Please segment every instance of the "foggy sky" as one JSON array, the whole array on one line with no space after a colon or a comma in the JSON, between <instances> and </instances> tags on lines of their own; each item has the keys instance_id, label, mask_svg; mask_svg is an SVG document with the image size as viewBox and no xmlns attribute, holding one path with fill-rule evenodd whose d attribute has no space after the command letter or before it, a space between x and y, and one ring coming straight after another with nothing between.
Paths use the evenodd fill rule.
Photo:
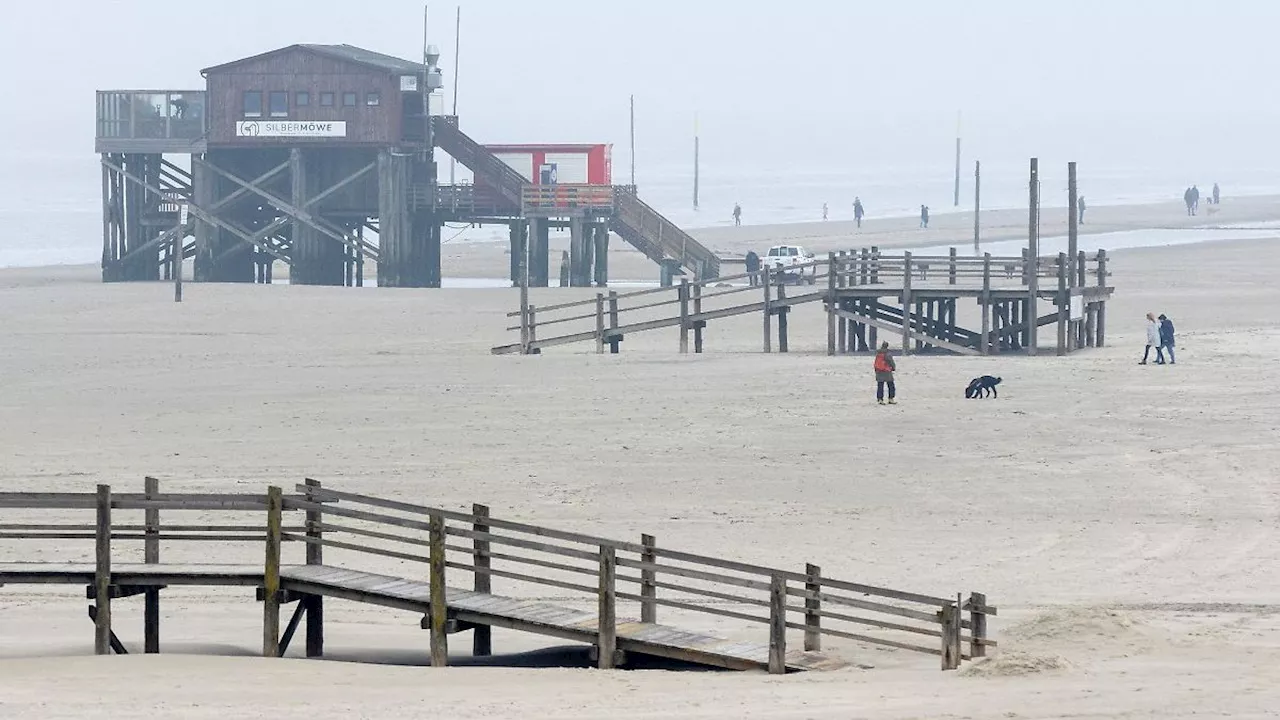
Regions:
<instances>
[{"instance_id":1,"label":"foggy sky","mask_svg":"<svg viewBox=\"0 0 1280 720\"><path fill-rule=\"evenodd\" d=\"M1280 59L1274 35L1280 24L1280 2L1107 0L1052 3L1036 0L777 2L499 0L463 3L459 111L464 129L483 142L614 142L617 169L627 164L628 94L637 96L638 160L642 170L683 162L690 152L695 113L699 116L704 162L763 171L807 162L913 166L950 163L957 111L962 111L966 157L1019 162L1029 155L1096 166L1268 166L1280 151L1280 96L1273 90ZM298 42L349 43L416 60L422 52L421 3L403 0L228 0L190 3L171 0L53 1L7 5L0 40L6 111L0 114L0 159L30 156L44 146L61 155L92 155L94 89L204 87L199 68ZM430 3L431 39L442 49L447 88L453 87L454 1Z\"/></svg>"}]
</instances>

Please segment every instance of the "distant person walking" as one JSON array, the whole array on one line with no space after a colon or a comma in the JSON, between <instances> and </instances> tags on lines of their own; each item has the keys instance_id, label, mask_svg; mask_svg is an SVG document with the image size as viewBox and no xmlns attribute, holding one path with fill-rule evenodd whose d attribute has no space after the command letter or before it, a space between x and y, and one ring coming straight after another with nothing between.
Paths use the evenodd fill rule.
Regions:
<instances>
[{"instance_id":1,"label":"distant person walking","mask_svg":"<svg viewBox=\"0 0 1280 720\"><path fill-rule=\"evenodd\" d=\"M1085 198L1082 196L1077 199L1078 215L1078 223L1083 225L1086 208Z\"/></svg>"},{"instance_id":2,"label":"distant person walking","mask_svg":"<svg viewBox=\"0 0 1280 720\"><path fill-rule=\"evenodd\" d=\"M760 277L759 272L761 265L760 257L753 251L748 251L745 256L746 272L751 273L749 276L749 284L752 286L758 286L760 283Z\"/></svg>"},{"instance_id":3,"label":"distant person walking","mask_svg":"<svg viewBox=\"0 0 1280 720\"><path fill-rule=\"evenodd\" d=\"M1149 312L1146 316L1147 321L1146 334L1147 340L1142 361L1141 360L1140 365L1144 365L1148 364L1149 354L1154 347L1157 352L1157 364L1163 364L1163 354L1161 348L1161 331L1160 324L1157 320L1154 314Z\"/></svg>"},{"instance_id":4,"label":"distant person walking","mask_svg":"<svg viewBox=\"0 0 1280 720\"><path fill-rule=\"evenodd\" d=\"M921 205L920 222L920 227L928 229L929 219L929 208L925 205Z\"/></svg>"},{"instance_id":5,"label":"distant person walking","mask_svg":"<svg viewBox=\"0 0 1280 720\"><path fill-rule=\"evenodd\" d=\"M828 205L824 202L822 206L822 220L827 222L828 218Z\"/></svg>"},{"instance_id":6,"label":"distant person walking","mask_svg":"<svg viewBox=\"0 0 1280 720\"><path fill-rule=\"evenodd\" d=\"M888 404L896 404L896 388L894 380L894 374L896 370L896 364L890 352L888 342L882 342L878 351L875 356L874 367L877 388L876 393L877 402L882 405L886 404L885 395L886 385L888 392Z\"/></svg>"},{"instance_id":7,"label":"distant person walking","mask_svg":"<svg viewBox=\"0 0 1280 720\"><path fill-rule=\"evenodd\" d=\"M741 217L742 211L740 205L737 203L735 203L732 214L735 226L741 226Z\"/></svg>"},{"instance_id":8,"label":"distant person walking","mask_svg":"<svg viewBox=\"0 0 1280 720\"><path fill-rule=\"evenodd\" d=\"M1192 195L1192 191L1189 186L1184 193L1184 200L1187 210L1187 216L1194 216Z\"/></svg>"},{"instance_id":9,"label":"distant person walking","mask_svg":"<svg viewBox=\"0 0 1280 720\"><path fill-rule=\"evenodd\" d=\"M1212 202L1216 207L1220 202L1220 192L1219 185L1215 182L1212 189Z\"/></svg>"},{"instance_id":10,"label":"distant person walking","mask_svg":"<svg viewBox=\"0 0 1280 720\"><path fill-rule=\"evenodd\" d=\"M1163 314L1158 316L1159 324L1159 330L1160 342L1163 348L1168 352L1169 364L1176 364L1174 348L1175 346L1175 329L1173 323ZM1157 364L1163 364L1163 360L1157 360Z\"/></svg>"},{"instance_id":11,"label":"distant person walking","mask_svg":"<svg viewBox=\"0 0 1280 720\"><path fill-rule=\"evenodd\" d=\"M1200 196L1200 192L1197 186L1193 185L1191 189L1192 208L1193 210L1192 215L1195 215L1198 210L1198 203Z\"/></svg>"},{"instance_id":12,"label":"distant person walking","mask_svg":"<svg viewBox=\"0 0 1280 720\"><path fill-rule=\"evenodd\" d=\"M864 209L859 197L855 197L854 206L854 215L857 226L860 230L863 216L865 215Z\"/></svg>"}]
</instances>

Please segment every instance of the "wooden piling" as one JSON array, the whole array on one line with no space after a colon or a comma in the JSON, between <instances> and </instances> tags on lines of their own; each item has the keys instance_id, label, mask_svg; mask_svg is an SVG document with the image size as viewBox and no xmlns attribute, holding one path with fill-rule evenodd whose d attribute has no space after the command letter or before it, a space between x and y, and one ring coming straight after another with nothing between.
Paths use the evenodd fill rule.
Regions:
<instances>
[{"instance_id":1,"label":"wooden piling","mask_svg":"<svg viewBox=\"0 0 1280 720\"><path fill-rule=\"evenodd\" d=\"M264 598L263 657L277 657L279 653L281 593L280 589L283 495L281 488L273 486L267 489L267 507L266 544L264 570Z\"/></svg>"},{"instance_id":2,"label":"wooden piling","mask_svg":"<svg viewBox=\"0 0 1280 720\"><path fill-rule=\"evenodd\" d=\"M961 616L958 604L949 604L942 606L940 616L942 632L941 645L941 670L957 670L961 661L961 646L960 642L961 630Z\"/></svg>"},{"instance_id":3,"label":"wooden piling","mask_svg":"<svg viewBox=\"0 0 1280 720\"><path fill-rule=\"evenodd\" d=\"M472 513L475 518L472 530L478 535L473 541L473 559L474 573L473 590L477 593L489 594L492 590L491 575L488 571L491 567L490 540L480 538L490 532L490 527L486 521L490 516L490 508L481 504L473 504ZM476 657L488 656L492 654L492 627L485 625L477 625L473 630L473 644L472 655Z\"/></svg>"},{"instance_id":4,"label":"wooden piling","mask_svg":"<svg viewBox=\"0 0 1280 720\"><path fill-rule=\"evenodd\" d=\"M690 300L689 281L687 277L681 277L680 284L678 290L680 321L679 352L686 355L689 351L689 334L690 330L689 313L690 308L689 305Z\"/></svg>"},{"instance_id":5,"label":"wooden piling","mask_svg":"<svg viewBox=\"0 0 1280 720\"><path fill-rule=\"evenodd\" d=\"M772 352L772 335L771 280L769 266L763 266L760 272L761 282L763 289L763 352L768 353Z\"/></svg>"},{"instance_id":6,"label":"wooden piling","mask_svg":"<svg viewBox=\"0 0 1280 720\"><path fill-rule=\"evenodd\" d=\"M618 354L620 350L620 343L621 339L617 334L617 329L619 326L619 316L618 295L616 291L611 290L608 295L610 338L609 336L610 354Z\"/></svg>"},{"instance_id":7,"label":"wooden piling","mask_svg":"<svg viewBox=\"0 0 1280 720\"><path fill-rule=\"evenodd\" d=\"M616 552L614 547L602 544L599 548L598 624L598 631L596 648L597 654L597 668L602 669L612 669L615 665L617 647L616 638Z\"/></svg>"},{"instance_id":8,"label":"wooden piling","mask_svg":"<svg viewBox=\"0 0 1280 720\"><path fill-rule=\"evenodd\" d=\"M790 307L781 304L776 308L777 316L778 349L780 353L788 353L788 316ZM785 284L779 284L777 291L777 299L780 301L786 298Z\"/></svg>"},{"instance_id":9,"label":"wooden piling","mask_svg":"<svg viewBox=\"0 0 1280 720\"><path fill-rule=\"evenodd\" d=\"M694 330L694 350L695 354L701 354L703 350L704 330L706 326L706 320L699 320L694 322L693 326ZM702 313L702 291L703 285L701 281L692 285L693 299L693 314L700 317Z\"/></svg>"},{"instance_id":10,"label":"wooden piling","mask_svg":"<svg viewBox=\"0 0 1280 720\"><path fill-rule=\"evenodd\" d=\"M910 352L911 344L910 330L911 326L911 309L912 293L911 289L912 263L912 255L908 250L904 255L904 267L902 297L902 333L901 337L902 349L904 356Z\"/></svg>"},{"instance_id":11,"label":"wooden piling","mask_svg":"<svg viewBox=\"0 0 1280 720\"><path fill-rule=\"evenodd\" d=\"M430 647L431 663L433 667L443 667L448 665L446 573L446 541L445 520L442 515L431 514L429 520L429 591Z\"/></svg>"},{"instance_id":12,"label":"wooden piling","mask_svg":"<svg viewBox=\"0 0 1280 720\"><path fill-rule=\"evenodd\" d=\"M806 564L806 583L805 587L807 595L804 602L805 611L805 622L804 647L805 651L821 651L821 600L819 596L821 592L821 571L819 566L812 564Z\"/></svg>"},{"instance_id":13,"label":"wooden piling","mask_svg":"<svg viewBox=\"0 0 1280 720\"><path fill-rule=\"evenodd\" d=\"M839 269L837 263L837 256L835 252L830 252L828 256L828 284L826 304L827 314L827 356L835 356L837 347L836 327L838 317L836 313L837 307L837 277Z\"/></svg>"},{"instance_id":14,"label":"wooden piling","mask_svg":"<svg viewBox=\"0 0 1280 720\"><path fill-rule=\"evenodd\" d=\"M785 674L786 667L786 581L783 576L776 574L771 576L770 591L770 626L768 664L768 673L773 674Z\"/></svg>"},{"instance_id":15,"label":"wooden piling","mask_svg":"<svg viewBox=\"0 0 1280 720\"><path fill-rule=\"evenodd\" d=\"M1057 297L1058 310L1057 315L1057 355L1062 356L1068 352L1068 330L1070 318L1070 289L1068 283L1069 268L1067 266L1067 254L1059 252L1057 263L1058 286ZM1032 320L1033 324L1035 320L1034 314Z\"/></svg>"},{"instance_id":16,"label":"wooden piling","mask_svg":"<svg viewBox=\"0 0 1280 720\"><path fill-rule=\"evenodd\" d=\"M159 653L159 626L160 622L159 603L159 588L151 587L145 590L144 599L144 653L149 654ZM160 545L159 541L160 523L158 508L147 507L144 511L144 564L158 564L160 560ZM144 481L144 497L148 500L154 500L159 493L158 478L146 477Z\"/></svg>"},{"instance_id":17,"label":"wooden piling","mask_svg":"<svg viewBox=\"0 0 1280 720\"><path fill-rule=\"evenodd\" d=\"M1105 343L1106 303L1104 299L1097 303L1097 314L1095 331L1096 337L1095 347L1103 347ZM1105 250L1101 249L1097 252L1098 287L1107 287L1107 255Z\"/></svg>"},{"instance_id":18,"label":"wooden piling","mask_svg":"<svg viewBox=\"0 0 1280 720\"><path fill-rule=\"evenodd\" d=\"M985 641L988 637L987 630L986 597L984 593L972 592L969 598L970 624L970 657L974 659L986 656L986 648Z\"/></svg>"},{"instance_id":19,"label":"wooden piling","mask_svg":"<svg viewBox=\"0 0 1280 720\"><path fill-rule=\"evenodd\" d=\"M603 354L605 342L605 322L604 299L603 293L597 293L596 298L596 350L597 354Z\"/></svg>"},{"instance_id":20,"label":"wooden piling","mask_svg":"<svg viewBox=\"0 0 1280 720\"><path fill-rule=\"evenodd\" d=\"M991 255L988 251L984 254L983 275L983 284L981 300L981 321L980 352L984 355L990 354L990 338L992 309L991 304Z\"/></svg>"},{"instance_id":21,"label":"wooden piling","mask_svg":"<svg viewBox=\"0 0 1280 720\"><path fill-rule=\"evenodd\" d=\"M957 284L957 249L953 246L949 248L949 284L953 285Z\"/></svg>"},{"instance_id":22,"label":"wooden piling","mask_svg":"<svg viewBox=\"0 0 1280 720\"><path fill-rule=\"evenodd\" d=\"M111 651L112 630L111 625L111 566L112 494L110 485L101 484L97 486L96 503L95 548L95 617L95 655L108 655Z\"/></svg>"},{"instance_id":23,"label":"wooden piling","mask_svg":"<svg viewBox=\"0 0 1280 720\"><path fill-rule=\"evenodd\" d=\"M320 595L310 595L300 600L306 609L306 658L322 657L324 650L324 598ZM306 565L323 565L323 513L319 508L307 510L305 514L306 537L305 560ZM318 492L321 488L321 482L307 477L304 481L306 492L305 496L308 502L319 504Z\"/></svg>"},{"instance_id":24,"label":"wooden piling","mask_svg":"<svg viewBox=\"0 0 1280 720\"><path fill-rule=\"evenodd\" d=\"M657 623L656 587L656 571L650 567L641 570L641 622L648 623ZM653 535L642 534L641 543L643 550L640 558L641 562L650 565L656 564L656 539Z\"/></svg>"},{"instance_id":25,"label":"wooden piling","mask_svg":"<svg viewBox=\"0 0 1280 720\"><path fill-rule=\"evenodd\" d=\"M1028 354L1034 356L1038 351L1038 324L1039 248L1040 193L1037 158L1031 158L1030 162L1029 205L1029 244L1028 248L1029 278L1026 300L1025 316L1027 320L1025 348Z\"/></svg>"}]
</instances>

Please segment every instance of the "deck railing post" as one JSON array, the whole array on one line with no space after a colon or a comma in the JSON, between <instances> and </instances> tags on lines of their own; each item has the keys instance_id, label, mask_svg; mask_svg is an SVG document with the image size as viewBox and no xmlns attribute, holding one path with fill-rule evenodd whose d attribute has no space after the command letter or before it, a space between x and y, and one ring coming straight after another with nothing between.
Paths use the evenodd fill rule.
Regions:
<instances>
[{"instance_id":1,"label":"deck railing post","mask_svg":"<svg viewBox=\"0 0 1280 720\"><path fill-rule=\"evenodd\" d=\"M1105 295L1097 304L1095 329L1096 347L1103 347L1105 343L1106 309ZM1098 286L1104 288L1107 284L1107 255L1105 249L1100 249L1097 253L1097 264Z\"/></svg>"},{"instance_id":2,"label":"deck railing post","mask_svg":"<svg viewBox=\"0 0 1280 720\"><path fill-rule=\"evenodd\" d=\"M656 571L651 566L641 569L641 583L640 594L642 598L641 605L641 623L657 623L656 586ZM653 535L641 534L641 544L643 548L640 559L642 563L653 566L657 562L656 539Z\"/></svg>"},{"instance_id":3,"label":"deck railing post","mask_svg":"<svg viewBox=\"0 0 1280 720\"><path fill-rule=\"evenodd\" d=\"M785 285L780 283L777 289L777 298L779 305L776 310L778 317L777 321L778 349L779 353L787 353L789 350L788 335L788 316L790 307L780 302L786 299L786 294Z\"/></svg>"},{"instance_id":4,"label":"deck railing post","mask_svg":"<svg viewBox=\"0 0 1280 720\"><path fill-rule=\"evenodd\" d=\"M836 290L838 282L837 278L839 271L837 256L835 252L830 252L828 256L827 322L827 355L833 357L836 353L837 297Z\"/></svg>"},{"instance_id":5,"label":"deck railing post","mask_svg":"<svg viewBox=\"0 0 1280 720\"><path fill-rule=\"evenodd\" d=\"M97 486L96 499L95 552L96 561L94 586L95 590L95 655L108 655L111 651L111 566L112 494L110 485L101 484Z\"/></svg>"},{"instance_id":6,"label":"deck railing post","mask_svg":"<svg viewBox=\"0 0 1280 720\"><path fill-rule=\"evenodd\" d=\"M618 295L617 291L611 290L608 295L609 315L609 327L611 332L609 340L610 350L610 354L619 354L620 339L615 332L619 326L619 318Z\"/></svg>"},{"instance_id":7,"label":"deck railing post","mask_svg":"<svg viewBox=\"0 0 1280 720\"><path fill-rule=\"evenodd\" d=\"M1068 330L1070 314L1070 291L1068 283L1070 269L1068 265L1068 255L1060 252L1057 259L1057 274L1058 278L1057 301L1057 355L1062 356L1068 352ZM1033 315L1031 322L1037 321Z\"/></svg>"},{"instance_id":8,"label":"deck railing post","mask_svg":"<svg viewBox=\"0 0 1280 720\"><path fill-rule=\"evenodd\" d=\"M687 277L682 277L678 289L680 319L679 354L687 354L689 351L689 333L690 329L689 318L689 299L690 301L689 281Z\"/></svg>"},{"instance_id":9,"label":"deck railing post","mask_svg":"<svg viewBox=\"0 0 1280 720\"><path fill-rule=\"evenodd\" d=\"M538 354L538 350L531 346L535 343L537 338L536 327L536 309L534 305L530 304L527 309L528 327L528 343L526 347L526 354Z\"/></svg>"},{"instance_id":10,"label":"deck railing post","mask_svg":"<svg viewBox=\"0 0 1280 720\"><path fill-rule=\"evenodd\" d=\"M280 584L283 496L281 488L273 486L267 489L267 503L266 546L264 568L264 598L263 657L277 657L279 653L280 631L280 609L281 601Z\"/></svg>"},{"instance_id":11,"label":"deck railing post","mask_svg":"<svg viewBox=\"0 0 1280 720\"><path fill-rule=\"evenodd\" d=\"M310 595L302 600L306 608L306 657L323 657L324 636L323 623L323 595ZM321 509L308 509L305 514L306 536L305 561L307 565L323 565L323 515ZM321 486L321 482L307 477L304 481L306 502L317 504L321 501L317 496Z\"/></svg>"},{"instance_id":12,"label":"deck railing post","mask_svg":"<svg viewBox=\"0 0 1280 720\"><path fill-rule=\"evenodd\" d=\"M983 284L981 300L981 323L980 350L981 354L986 355L990 353L991 348L990 335L992 310L991 301L991 253L985 252L983 259Z\"/></svg>"},{"instance_id":13,"label":"deck railing post","mask_svg":"<svg viewBox=\"0 0 1280 720\"><path fill-rule=\"evenodd\" d=\"M909 251L904 253L903 264L902 315L902 332L901 337L903 355L910 353L911 316L912 286L911 280L912 270L912 256Z\"/></svg>"},{"instance_id":14,"label":"deck railing post","mask_svg":"<svg viewBox=\"0 0 1280 720\"><path fill-rule=\"evenodd\" d=\"M478 536L473 540L473 564L475 568L473 586L474 592L488 594L492 591L491 574L487 571L491 568L490 541L478 535L490 533L490 527L487 521L491 513L487 506L473 503L472 512L474 517L473 530ZM477 625L473 631L473 646L472 655L478 657L492 655L491 627Z\"/></svg>"},{"instance_id":15,"label":"deck railing post","mask_svg":"<svg viewBox=\"0 0 1280 720\"><path fill-rule=\"evenodd\" d=\"M870 284L879 284L879 276L881 252L878 246L871 246L871 253Z\"/></svg>"},{"instance_id":16,"label":"deck railing post","mask_svg":"<svg viewBox=\"0 0 1280 720\"><path fill-rule=\"evenodd\" d=\"M429 522L429 593L430 647L431 663L433 667L445 667L448 663L447 622L446 571L445 546L446 542L445 521L443 515L431 514Z\"/></svg>"},{"instance_id":17,"label":"deck railing post","mask_svg":"<svg viewBox=\"0 0 1280 720\"><path fill-rule=\"evenodd\" d=\"M760 271L761 283L763 287L763 352L768 353L772 352L772 329L771 288L772 283L768 266L763 266Z\"/></svg>"},{"instance_id":18,"label":"deck railing post","mask_svg":"<svg viewBox=\"0 0 1280 720\"><path fill-rule=\"evenodd\" d=\"M957 250L953 245L949 250L949 284L954 286L957 282Z\"/></svg>"},{"instance_id":19,"label":"deck railing post","mask_svg":"<svg viewBox=\"0 0 1280 720\"><path fill-rule=\"evenodd\" d=\"M604 354L605 327L604 298L603 293L597 293L596 298L596 350L597 354Z\"/></svg>"},{"instance_id":20,"label":"deck railing post","mask_svg":"<svg viewBox=\"0 0 1280 720\"><path fill-rule=\"evenodd\" d=\"M597 668L602 669L610 669L616 666L616 550L613 546L601 545L599 549L598 623L598 636L596 648L597 656Z\"/></svg>"},{"instance_id":21,"label":"deck railing post","mask_svg":"<svg viewBox=\"0 0 1280 720\"><path fill-rule=\"evenodd\" d=\"M805 624L804 645L805 651L821 651L821 597L821 571L819 566L812 564L806 564L806 571Z\"/></svg>"},{"instance_id":22,"label":"deck railing post","mask_svg":"<svg viewBox=\"0 0 1280 720\"><path fill-rule=\"evenodd\" d=\"M149 654L159 653L159 588L148 588L144 595L144 653ZM159 538L160 526L159 509L149 507L144 510L144 564L156 564L160 562L160 549ZM159 492L158 478L146 477L144 481L144 497L148 500L155 500Z\"/></svg>"},{"instance_id":23,"label":"deck railing post","mask_svg":"<svg viewBox=\"0 0 1280 720\"><path fill-rule=\"evenodd\" d=\"M971 641L970 642L970 658L977 658L986 656L987 625L986 604L986 597L984 593L972 592L969 598L970 628Z\"/></svg>"},{"instance_id":24,"label":"deck railing post","mask_svg":"<svg viewBox=\"0 0 1280 720\"><path fill-rule=\"evenodd\" d=\"M697 320L693 322L694 334L694 350L695 354L701 354L703 351L703 343L704 337L703 332L706 325L706 320ZM702 313L702 293L703 283L699 282L692 286L692 311L695 316L700 317Z\"/></svg>"},{"instance_id":25,"label":"deck railing post","mask_svg":"<svg viewBox=\"0 0 1280 720\"><path fill-rule=\"evenodd\" d=\"M786 669L786 579L777 573L771 576L770 591L770 627L768 665L768 672L772 674L784 674Z\"/></svg>"},{"instance_id":26,"label":"deck railing post","mask_svg":"<svg viewBox=\"0 0 1280 720\"><path fill-rule=\"evenodd\" d=\"M948 603L942 606L940 613L941 637L941 670L956 670L960 665L960 642L961 616L958 601L956 604Z\"/></svg>"}]
</instances>

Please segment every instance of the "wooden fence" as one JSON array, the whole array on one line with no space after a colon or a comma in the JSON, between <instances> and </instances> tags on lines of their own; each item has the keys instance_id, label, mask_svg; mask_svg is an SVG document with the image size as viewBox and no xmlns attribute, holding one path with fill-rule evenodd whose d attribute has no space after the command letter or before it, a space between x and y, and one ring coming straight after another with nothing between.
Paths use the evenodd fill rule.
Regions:
<instances>
[{"instance_id":1,"label":"wooden fence","mask_svg":"<svg viewBox=\"0 0 1280 720\"><path fill-rule=\"evenodd\" d=\"M487 506L474 505L469 512L442 509L325 488L310 479L292 495L271 487L266 494L160 494L157 481L148 477L144 494L112 494L110 486L99 485L96 493L0 493L0 508L94 509L95 523L0 524L0 539L94 540L95 649L102 654L119 645L111 633L110 597L146 593L145 651L158 652L159 622L158 587L122 592L112 581L113 541L142 541L145 564L159 564L161 541L263 542L266 550L260 578L264 605L264 655L280 655L306 612L308 655L318 654L323 641L320 599L303 597L281 638L280 623L282 547L289 542L305 546L304 564L364 569L372 556L404 565L397 576L429 579L430 590L429 630L433 664L445 665L450 624L445 587L464 588L456 573L461 573L474 592L519 598L554 590L559 601L590 603L598 612L597 658L601 667L612 667L617 656L617 628L622 612L633 607L640 622L653 624L670 611L682 617L711 616L733 620L746 627L766 625L771 672L785 670L789 630L802 633L804 651L821 651L824 636L939 656L942 669L955 669L963 659L983 657L996 643L988 638L987 616L997 614L981 592L947 597L919 594L826 577L817 565L808 564L801 570L779 569L665 548L650 534L634 542L620 541L492 517ZM249 511L259 519L253 524L161 524L160 511ZM490 626L474 627L473 654L485 655L491 652ZM143 523L121 523L112 511L143 511ZM338 563L325 561L325 549L345 554ZM289 513L305 522L285 524Z\"/></svg>"},{"instance_id":2,"label":"wooden fence","mask_svg":"<svg viewBox=\"0 0 1280 720\"><path fill-rule=\"evenodd\" d=\"M620 344L628 334L673 327L680 328L679 347L682 353L689 352L691 334L694 352L703 352L704 329L710 321L749 313L763 313L765 352L771 351L771 325L777 316L780 350L785 351L787 311L800 304L831 301L844 288L865 287L882 290L884 296L905 297L915 290L946 287L970 294L1022 288L1039 293L1042 279L1055 279L1053 290L1084 286L1090 276L1103 286L1108 275L1105 250L1092 255L1081 252L1073 262L1064 254L1030 261L1026 256L959 256L953 247L948 255L885 254L873 247L838 252L786 268L783 272L769 268L701 281L684 278L676 285L625 292L600 292L593 298L538 306L525 301L520 309L506 314L519 322L504 329L519 332L520 342L493 347L493 354L537 354L545 347L594 341L597 353L619 353ZM803 283L827 288L804 291ZM788 284L801 285L789 293Z\"/></svg>"}]
</instances>

